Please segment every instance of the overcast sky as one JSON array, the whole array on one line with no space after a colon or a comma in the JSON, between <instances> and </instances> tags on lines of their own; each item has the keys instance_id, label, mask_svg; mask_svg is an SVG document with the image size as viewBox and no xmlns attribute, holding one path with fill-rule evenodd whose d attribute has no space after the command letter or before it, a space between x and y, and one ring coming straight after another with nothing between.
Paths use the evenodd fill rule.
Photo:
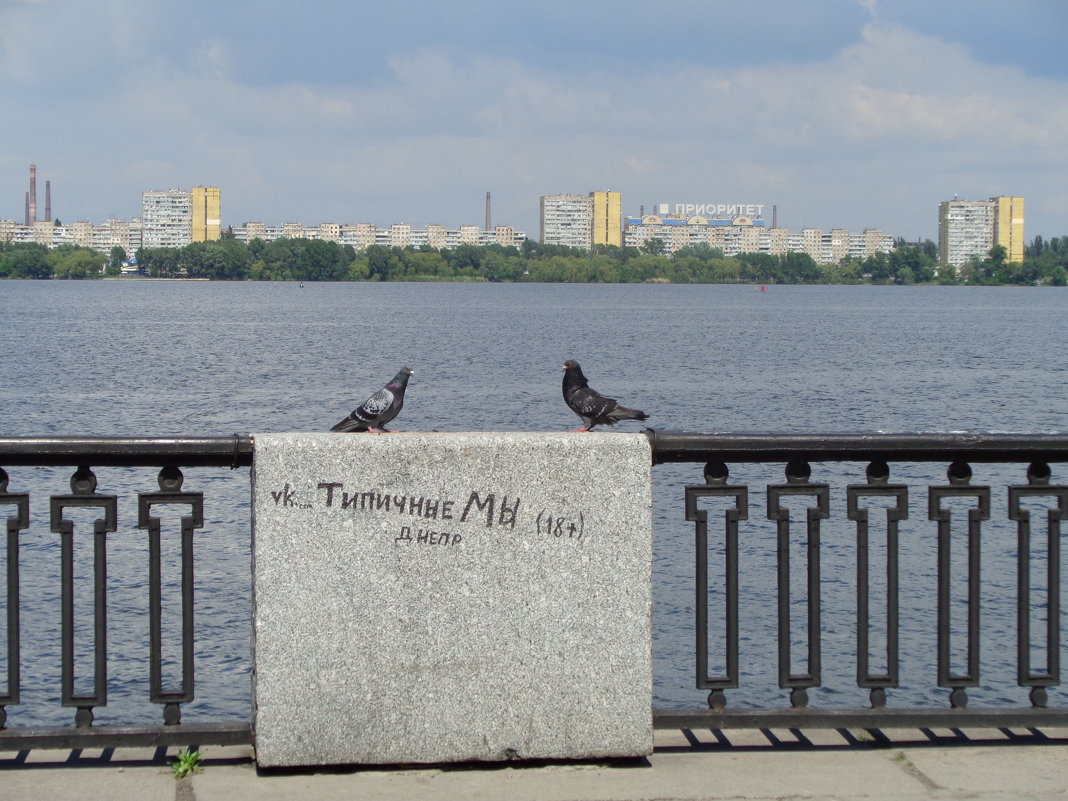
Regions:
<instances>
[{"instance_id":1,"label":"overcast sky","mask_svg":"<svg viewBox=\"0 0 1068 801\"><path fill-rule=\"evenodd\" d=\"M618 189L626 214L661 203L743 202L776 205L783 228L879 228L906 239L937 238L937 206L942 199L1025 196L1027 238L1068 235L1068 4L1059 0L678 0L663 4L622 0L476 0L306 1L254 0L0 0L0 218L22 221L29 163L37 164L39 215L43 216L45 179L52 181L53 215L65 222L138 217L141 191L207 185L221 187L223 225L266 222L482 225L486 191L493 193L493 224L512 224L537 237L540 195Z\"/></svg>"}]
</instances>

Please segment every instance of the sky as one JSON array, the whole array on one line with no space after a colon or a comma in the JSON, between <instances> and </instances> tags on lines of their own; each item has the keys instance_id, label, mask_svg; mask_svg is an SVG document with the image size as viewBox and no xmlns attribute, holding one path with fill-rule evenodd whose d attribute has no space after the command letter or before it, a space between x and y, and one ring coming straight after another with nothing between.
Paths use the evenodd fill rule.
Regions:
<instances>
[{"instance_id":1,"label":"sky","mask_svg":"<svg viewBox=\"0 0 1068 801\"><path fill-rule=\"evenodd\" d=\"M539 196L619 190L627 215L665 203L762 203L784 228L878 228L911 241L936 238L939 201L1011 195L1025 197L1027 239L1068 235L1068 3L1063 0L683 0L654 4L629 0L476 0L306 1L254 0L0 0L0 219L23 221L30 163L37 165L39 216L43 216L44 180L52 181L52 215L65 222L139 217L141 191L220 186L223 226L262 222L482 225L486 192L492 193L493 224L512 225L537 238Z\"/></svg>"}]
</instances>

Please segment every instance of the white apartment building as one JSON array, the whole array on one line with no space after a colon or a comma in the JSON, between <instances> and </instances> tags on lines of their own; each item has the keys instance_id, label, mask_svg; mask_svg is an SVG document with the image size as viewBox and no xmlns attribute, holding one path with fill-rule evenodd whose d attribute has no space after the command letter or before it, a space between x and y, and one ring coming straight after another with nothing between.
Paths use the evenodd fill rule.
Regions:
<instances>
[{"instance_id":1,"label":"white apartment building","mask_svg":"<svg viewBox=\"0 0 1068 801\"><path fill-rule=\"evenodd\" d=\"M958 268L974 258L983 259L994 245L994 227L995 203L991 201L974 201L955 200L942 202L939 206L939 262Z\"/></svg>"},{"instance_id":2,"label":"white apartment building","mask_svg":"<svg viewBox=\"0 0 1068 801\"><path fill-rule=\"evenodd\" d=\"M360 223L352 225L326 223L315 226L304 226L299 223L286 223L281 226L268 226L261 222L250 222L233 229L235 239L246 242L257 238L266 241L282 238L320 239L346 245L362 250L371 245L390 247L430 247L436 249L452 249L463 244L482 246L493 244L518 247L527 238L525 233L510 226L497 226L491 231L485 231L474 225L452 229L440 224L431 224L422 229L413 228L410 224L395 224L379 227L372 223Z\"/></svg>"},{"instance_id":3,"label":"white apartment building","mask_svg":"<svg viewBox=\"0 0 1068 801\"><path fill-rule=\"evenodd\" d=\"M110 219L98 226L89 222L81 221L66 225L56 225L51 221L38 221L29 227L12 221L0 220L0 241L19 243L38 243L50 248L66 244L91 248L108 254L114 246L122 247L128 256L132 257L137 249L141 247L141 226L139 217L129 221Z\"/></svg>"},{"instance_id":4,"label":"white apartment building","mask_svg":"<svg viewBox=\"0 0 1068 801\"><path fill-rule=\"evenodd\" d=\"M986 257L993 246L1000 245L1005 248L1007 260L1011 262L1023 262L1025 250L1024 229L1024 197L998 196L985 201L966 201L956 199L939 203L939 261L957 268L974 259L980 260Z\"/></svg>"},{"instance_id":5,"label":"white apartment building","mask_svg":"<svg viewBox=\"0 0 1068 801\"><path fill-rule=\"evenodd\" d=\"M142 196L142 245L146 248L157 248L162 247L181 248L191 243L192 207L192 193L179 190L157 190L144 192Z\"/></svg>"},{"instance_id":6,"label":"white apartment building","mask_svg":"<svg viewBox=\"0 0 1068 801\"><path fill-rule=\"evenodd\" d=\"M828 234L819 229L804 229L795 235L782 228L765 229L763 221L744 217L725 219L678 215L648 215L625 218L624 245L630 247L641 247L654 237L664 243L663 252L671 254L688 245L706 244L723 252L726 258L743 253L763 253L776 256L794 252L808 253L819 264L836 264L848 257L866 258L877 252L890 252L894 246L893 238L876 229L870 229L857 233L842 229L832 229Z\"/></svg>"},{"instance_id":7,"label":"white apartment building","mask_svg":"<svg viewBox=\"0 0 1068 801\"><path fill-rule=\"evenodd\" d=\"M589 249L593 240L593 208L594 200L593 196L563 195L552 195L540 197L540 241L544 244L562 245Z\"/></svg>"}]
</instances>

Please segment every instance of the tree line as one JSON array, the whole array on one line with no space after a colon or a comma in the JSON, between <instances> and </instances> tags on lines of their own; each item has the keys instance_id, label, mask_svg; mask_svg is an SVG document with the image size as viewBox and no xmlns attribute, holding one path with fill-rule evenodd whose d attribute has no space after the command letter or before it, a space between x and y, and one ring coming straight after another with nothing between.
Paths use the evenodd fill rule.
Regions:
<instances>
[{"instance_id":1,"label":"tree line","mask_svg":"<svg viewBox=\"0 0 1068 801\"><path fill-rule=\"evenodd\" d=\"M135 255L140 272L153 277L183 277L219 280L319 281L449 281L619 283L650 282L676 283L943 284L1064 284L1068 283L1068 237L1035 240L1027 247L1024 262L1007 262L1005 249L1000 246L958 268L937 264L937 247L929 240L914 246L899 240L893 250L863 259L847 258L837 264L820 265L804 252L775 255L749 252L726 258L722 251L705 244L688 246L666 256L661 240L652 239L641 248L595 246L592 250L524 241L520 247L462 245L453 249L371 246L358 251L352 246L322 240L281 238L268 242L257 239L244 243L226 234L221 240L193 243L181 248L140 248ZM50 250L41 245L0 243L0 278L92 278L118 274L127 254L119 247L107 254L67 244Z\"/></svg>"}]
</instances>

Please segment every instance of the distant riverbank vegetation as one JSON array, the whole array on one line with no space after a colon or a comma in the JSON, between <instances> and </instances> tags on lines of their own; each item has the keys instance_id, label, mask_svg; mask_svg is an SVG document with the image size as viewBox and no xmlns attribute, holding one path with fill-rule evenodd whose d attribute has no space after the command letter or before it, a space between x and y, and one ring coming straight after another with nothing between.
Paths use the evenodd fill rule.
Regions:
<instances>
[{"instance_id":1,"label":"distant riverbank vegetation","mask_svg":"<svg viewBox=\"0 0 1068 801\"><path fill-rule=\"evenodd\" d=\"M749 252L730 257L707 245L688 246L670 256L663 253L663 243L654 239L641 249L598 246L591 251L526 241L519 247L461 245L449 250L403 248L374 245L362 250L324 240L300 239L255 240L245 243L226 235L222 240L196 243L180 248L141 248L135 254L139 274L154 277L180 277L219 280L324 281L457 281L611 283L693 283L1058 285L1068 284L1068 236L1044 240L1039 236L1027 247L1023 263L1008 262L1003 246L958 268L938 264L936 244L928 240L916 246L900 242L892 252L861 259L847 258L835 265L819 265L808 254L792 253L779 256ZM121 275L128 255L118 246L108 254L67 244L50 250L41 245L0 243L0 278L95 278Z\"/></svg>"}]
</instances>

